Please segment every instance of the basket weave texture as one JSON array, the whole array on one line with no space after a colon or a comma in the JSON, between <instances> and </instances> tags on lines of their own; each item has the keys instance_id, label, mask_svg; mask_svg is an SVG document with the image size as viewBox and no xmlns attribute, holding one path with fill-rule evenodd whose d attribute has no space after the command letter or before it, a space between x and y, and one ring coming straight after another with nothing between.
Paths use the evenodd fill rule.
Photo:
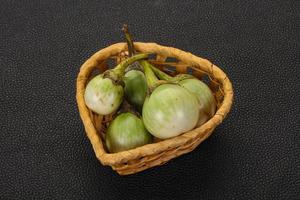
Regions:
<instances>
[{"instance_id":1,"label":"basket weave texture","mask_svg":"<svg viewBox=\"0 0 300 200\"><path fill-rule=\"evenodd\" d=\"M84 125L86 133L91 143L97 158L104 165L109 165L121 175L133 174L155 166L161 165L174 158L191 151L196 147L204 140L210 136L215 127L221 123L231 109L233 98L233 91L231 82L225 73L218 67L207 60L178 49L159 45L155 43L148 43L134 42L135 49L139 52L154 54L155 58L149 61L162 70L170 74L175 75L179 73L192 73L196 78L203 79L206 75L209 79L209 86L213 92L217 102L217 111L211 119L201 126L178 136L164 140L158 140L154 143L149 144L130 150L117 153L108 153L106 149L104 140L105 134L104 132L107 120L109 120L109 116L102 116L92 112L86 106L84 100L84 92L87 83L96 69L101 73L109 68L108 63L114 60L117 64L123 59L127 48L126 43L116 43L97 52L82 65L77 78L77 91L76 95L80 116Z\"/></svg>"}]
</instances>

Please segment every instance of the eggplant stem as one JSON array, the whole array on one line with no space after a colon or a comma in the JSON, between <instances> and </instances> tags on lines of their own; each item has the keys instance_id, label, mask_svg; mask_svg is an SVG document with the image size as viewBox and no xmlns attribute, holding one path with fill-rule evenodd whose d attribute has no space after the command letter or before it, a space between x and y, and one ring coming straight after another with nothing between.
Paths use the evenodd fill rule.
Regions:
<instances>
[{"instance_id":1,"label":"eggplant stem","mask_svg":"<svg viewBox=\"0 0 300 200\"><path fill-rule=\"evenodd\" d=\"M163 80L172 80L173 77L160 70L152 65L151 64L151 68L153 72L154 72L156 76Z\"/></svg>"},{"instance_id":2,"label":"eggplant stem","mask_svg":"<svg viewBox=\"0 0 300 200\"><path fill-rule=\"evenodd\" d=\"M124 33L128 47L129 58L130 56L131 58L131 56L136 54L133 42L133 40L132 36L129 31L128 26L127 24L124 24L122 30Z\"/></svg>"},{"instance_id":3,"label":"eggplant stem","mask_svg":"<svg viewBox=\"0 0 300 200\"><path fill-rule=\"evenodd\" d=\"M159 80L154 73L151 68L150 63L146 62L148 61L141 60L140 63L143 66L144 70L144 71L146 78L149 88L154 87L155 87L156 84Z\"/></svg>"},{"instance_id":4,"label":"eggplant stem","mask_svg":"<svg viewBox=\"0 0 300 200\"><path fill-rule=\"evenodd\" d=\"M113 70L113 71L122 77L124 74L127 67L136 61L144 59L147 59L148 58L148 54L138 54L136 55L131 57L123 61L116 66Z\"/></svg>"}]
</instances>

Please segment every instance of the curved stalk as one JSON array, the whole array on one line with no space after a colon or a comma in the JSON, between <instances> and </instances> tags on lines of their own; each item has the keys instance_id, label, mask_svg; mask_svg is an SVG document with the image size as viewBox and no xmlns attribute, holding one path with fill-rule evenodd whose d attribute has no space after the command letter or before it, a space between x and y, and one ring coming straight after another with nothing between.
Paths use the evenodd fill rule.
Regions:
<instances>
[{"instance_id":1,"label":"curved stalk","mask_svg":"<svg viewBox=\"0 0 300 200\"><path fill-rule=\"evenodd\" d=\"M150 88L155 87L156 83L159 81L157 77L155 75L151 68L150 64L146 61L142 60L141 62L140 60L140 64L144 67L144 72L146 77L147 83Z\"/></svg>"},{"instance_id":2,"label":"curved stalk","mask_svg":"<svg viewBox=\"0 0 300 200\"><path fill-rule=\"evenodd\" d=\"M123 61L114 68L113 71L117 74L123 76L125 72L125 70L128 66L136 61L143 59L144 59L148 58L148 54L138 54L136 55L135 55Z\"/></svg>"},{"instance_id":3,"label":"curved stalk","mask_svg":"<svg viewBox=\"0 0 300 200\"><path fill-rule=\"evenodd\" d=\"M152 70L155 74L156 76L163 80L172 80L173 78L173 77L160 70L152 65L150 65Z\"/></svg>"}]
</instances>

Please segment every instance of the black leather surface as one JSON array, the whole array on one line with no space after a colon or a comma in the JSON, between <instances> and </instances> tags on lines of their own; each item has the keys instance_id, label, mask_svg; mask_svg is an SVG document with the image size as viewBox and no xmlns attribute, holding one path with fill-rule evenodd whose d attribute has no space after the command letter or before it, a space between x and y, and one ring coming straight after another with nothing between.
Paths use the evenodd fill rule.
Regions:
<instances>
[{"instance_id":1,"label":"black leather surface","mask_svg":"<svg viewBox=\"0 0 300 200\"><path fill-rule=\"evenodd\" d=\"M0 38L1 80L0 91L1 115L0 154L0 199L183 199L300 199L300 141L299 96L300 92L299 45L299 1L234 1L226 3L222 1L132 1L125 3L117 1L27 1L2 0L0 8ZM135 175L120 177L108 167L103 167L97 160L86 136L77 110L75 98L75 86L76 76L82 63L97 50L109 45L124 40L120 28L124 22L128 23L137 41L155 42L189 51L197 55L207 58L224 69L232 80L235 91L235 101L232 111L226 120L217 128L212 136L191 153L180 157L163 166L154 168Z\"/></svg>"}]
</instances>

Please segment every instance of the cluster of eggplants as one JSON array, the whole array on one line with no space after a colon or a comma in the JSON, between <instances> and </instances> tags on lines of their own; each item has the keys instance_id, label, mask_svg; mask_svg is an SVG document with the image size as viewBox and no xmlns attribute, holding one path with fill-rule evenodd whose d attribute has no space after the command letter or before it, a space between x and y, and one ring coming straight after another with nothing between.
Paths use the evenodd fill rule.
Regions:
<instances>
[{"instance_id":1,"label":"cluster of eggplants","mask_svg":"<svg viewBox=\"0 0 300 200\"><path fill-rule=\"evenodd\" d=\"M126 68L131 64L140 59L147 58L148 55L144 54L139 54L127 59L119 64L113 69L105 71L103 74L100 74L95 77L88 83L86 87L84 96L86 105L93 111L101 115L107 115L112 113L116 111L122 103L124 94L123 82L122 80L124 76Z\"/></svg>"},{"instance_id":2,"label":"cluster of eggplants","mask_svg":"<svg viewBox=\"0 0 300 200\"><path fill-rule=\"evenodd\" d=\"M113 69L109 70L95 77L87 84L85 94L85 101L87 106L93 111L101 115L107 115L117 111L124 99L131 104L134 110L121 113L117 115L109 125L106 134L105 140L108 151L114 153L135 148L152 142L154 136L161 139L165 139L177 136L194 128L201 125L214 115L216 108L216 103L212 93L205 83L188 74L172 77L156 68L146 60L147 54L136 54L131 37L128 31L128 26L123 27L129 51L129 58L122 62Z\"/></svg>"}]
</instances>

